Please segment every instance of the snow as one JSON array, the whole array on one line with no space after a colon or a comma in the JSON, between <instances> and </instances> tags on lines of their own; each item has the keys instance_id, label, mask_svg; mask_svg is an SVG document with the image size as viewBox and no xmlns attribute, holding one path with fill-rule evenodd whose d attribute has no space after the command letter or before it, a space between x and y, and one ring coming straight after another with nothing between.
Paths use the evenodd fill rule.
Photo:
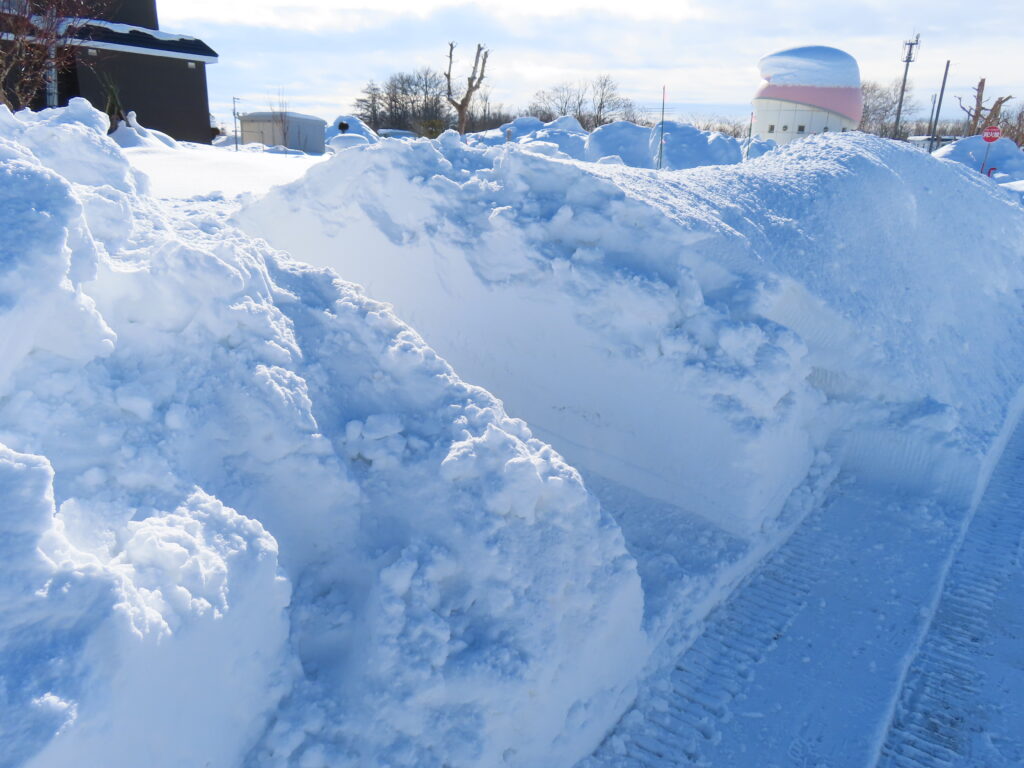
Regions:
<instances>
[{"instance_id":1,"label":"snow","mask_svg":"<svg viewBox=\"0 0 1024 768\"><path fill-rule=\"evenodd\" d=\"M345 134L352 136L358 135L364 137L367 143L376 143L380 140L375 132L358 117L353 115L339 115L325 128L325 138L328 142L340 133L339 123L344 122L349 126Z\"/></svg>"},{"instance_id":2,"label":"snow","mask_svg":"<svg viewBox=\"0 0 1024 768\"><path fill-rule=\"evenodd\" d=\"M999 185L953 157L936 157L862 133L826 134L780 148L667 123L654 129L618 122L588 134L573 120L520 119L491 133L404 141L340 135L325 159L152 141L136 122L107 137L107 119L80 100L63 110L0 115L0 540L6 567L0 591L0 766L531 766L739 765L750 760L863 765L935 748L914 724L983 713L986 732L968 740L992 760L1024 749L1011 731L1020 696L999 686L1024 623L1014 571L1021 528L1017 423L1024 403L1024 210L1014 181ZM979 649L944 645L973 582L986 585L968 615ZM944 694L948 712L931 712L916 691L960 676L979 682ZM968 744L954 728L950 755Z\"/></svg>"},{"instance_id":3,"label":"snow","mask_svg":"<svg viewBox=\"0 0 1024 768\"><path fill-rule=\"evenodd\" d=\"M859 70L856 60L844 51L826 46L803 46L784 50L762 57L758 63L761 76L773 85L798 86L843 87L859 88L861 84Z\"/></svg>"},{"instance_id":4,"label":"snow","mask_svg":"<svg viewBox=\"0 0 1024 768\"><path fill-rule=\"evenodd\" d=\"M524 150L550 157L601 162L603 158L617 158L624 165L640 168L656 168L662 136L661 123L652 128L625 121L617 121L601 126L588 134L574 117L563 116L546 124L533 117L519 118L497 129L466 135L465 142L468 146L479 149L513 143ZM742 161L741 144L731 137L715 132L707 132L688 124L665 121L662 169L675 170L707 165L738 163Z\"/></svg>"},{"instance_id":5,"label":"snow","mask_svg":"<svg viewBox=\"0 0 1024 768\"><path fill-rule=\"evenodd\" d=\"M1000 138L993 142L986 142L980 135L960 139L940 148L932 154L936 157L960 163L980 173L984 161L986 174L989 169L994 169L993 178L1004 183L1024 181L1024 152L1009 138Z\"/></svg>"},{"instance_id":6,"label":"snow","mask_svg":"<svg viewBox=\"0 0 1024 768\"><path fill-rule=\"evenodd\" d=\"M284 119L305 122L313 122L325 125L325 121L321 118L313 115L291 111L264 111L262 112L250 112L239 115L240 119L252 121L279 121Z\"/></svg>"},{"instance_id":7,"label":"snow","mask_svg":"<svg viewBox=\"0 0 1024 768\"><path fill-rule=\"evenodd\" d=\"M174 152L155 145L129 147L124 151L134 167L146 174L154 196L174 198L205 197L214 201L246 194L262 194L273 186L290 182L301 176L312 166L324 160L324 156L295 153L289 154L265 151L264 145L252 144L239 145L237 152L232 142L220 147L182 142Z\"/></svg>"},{"instance_id":8,"label":"snow","mask_svg":"<svg viewBox=\"0 0 1024 768\"><path fill-rule=\"evenodd\" d=\"M0 486L6 491L0 541L7 568L0 582L1 765L329 765L535 765L547 759L568 765L587 753L628 704L646 652L639 579L618 527L587 491L578 473L485 391L467 384L389 309L329 272L297 263L222 222L201 199L161 204L106 132L103 117L79 100L66 110L0 115L3 229L0 240L4 365L0 375ZM211 159L224 149L132 150Z\"/></svg>"},{"instance_id":9,"label":"snow","mask_svg":"<svg viewBox=\"0 0 1024 768\"><path fill-rule=\"evenodd\" d=\"M1014 315L1018 280L1009 232L1020 229L1019 208L994 201L986 183L887 142L862 136L817 137L803 148L769 153L749 163L701 168L690 174L664 174L612 165L568 162L507 146L477 149L450 139L348 151L245 208L237 218L244 228L305 260L335 267L396 306L457 369L501 394L505 403L582 467L650 497L678 504L736 533L750 535L769 523L840 424L854 422L875 439L896 421L918 439L965 451L974 463L1000 423L1010 396L1001 383L1017 374L989 368L992 351L1016 346ZM963 264L947 244L964 231L982 232L985 266ZM886 460L851 437L844 449L861 461ZM949 325L963 301L979 308L969 321ZM962 370L943 351L952 347L976 360ZM844 401L855 395L866 399L855 418ZM678 141L666 130L666 157L673 162ZM959 205L951 210L941 189L955 188Z\"/></svg>"},{"instance_id":10,"label":"snow","mask_svg":"<svg viewBox=\"0 0 1024 768\"><path fill-rule=\"evenodd\" d=\"M128 34L132 33L145 35L157 40L168 41L195 41L196 38L186 35L162 31L149 28L97 19L86 19L79 22L82 26L104 28L119 34Z\"/></svg>"},{"instance_id":11,"label":"snow","mask_svg":"<svg viewBox=\"0 0 1024 768\"><path fill-rule=\"evenodd\" d=\"M148 147L155 147L159 148L165 146L174 149L178 149L178 143L171 137L159 131L145 128L138 123L136 113L133 111L128 113L126 121L120 122L117 127L109 136L122 148Z\"/></svg>"}]
</instances>

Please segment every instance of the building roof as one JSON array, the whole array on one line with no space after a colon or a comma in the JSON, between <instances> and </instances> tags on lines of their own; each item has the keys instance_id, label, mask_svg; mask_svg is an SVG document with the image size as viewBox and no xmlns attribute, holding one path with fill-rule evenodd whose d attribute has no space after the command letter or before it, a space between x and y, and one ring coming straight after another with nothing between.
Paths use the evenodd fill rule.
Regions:
<instances>
[{"instance_id":1,"label":"building roof","mask_svg":"<svg viewBox=\"0 0 1024 768\"><path fill-rule=\"evenodd\" d=\"M326 126L326 121L318 117L302 113L287 111L263 111L261 112L251 112L239 115L239 119L243 121L255 121L253 122L279 120L283 116L290 120L294 120L316 122Z\"/></svg>"},{"instance_id":2,"label":"building roof","mask_svg":"<svg viewBox=\"0 0 1024 768\"><path fill-rule=\"evenodd\" d=\"M835 48L824 46L805 46L780 51L763 57L758 64L761 75L764 79L774 85L791 85L829 87L861 87L859 68L856 61L850 54Z\"/></svg>"},{"instance_id":3,"label":"building roof","mask_svg":"<svg viewBox=\"0 0 1024 768\"><path fill-rule=\"evenodd\" d=\"M215 63L218 59L218 54L203 41L186 35L173 34L146 28L99 20L88 20L77 25L74 43L82 45L102 49Z\"/></svg>"},{"instance_id":4,"label":"building roof","mask_svg":"<svg viewBox=\"0 0 1024 768\"><path fill-rule=\"evenodd\" d=\"M753 99L769 99L814 107L841 115L858 124L862 116L863 104L859 68L855 59L844 51L826 46L806 46L779 51L764 57L759 61L759 68L764 81Z\"/></svg>"}]
</instances>

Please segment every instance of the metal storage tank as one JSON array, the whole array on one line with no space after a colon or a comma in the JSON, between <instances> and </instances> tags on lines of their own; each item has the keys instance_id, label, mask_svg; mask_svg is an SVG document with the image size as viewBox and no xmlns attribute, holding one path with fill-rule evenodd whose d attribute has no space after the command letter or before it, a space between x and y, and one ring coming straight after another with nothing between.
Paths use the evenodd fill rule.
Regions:
<instances>
[{"instance_id":1,"label":"metal storage tank","mask_svg":"<svg viewBox=\"0 0 1024 768\"><path fill-rule=\"evenodd\" d=\"M259 143L270 146L282 146L312 154L323 154L325 150L325 135L326 121L317 117L294 112L281 111L247 113L239 116L242 144Z\"/></svg>"},{"instance_id":2,"label":"metal storage tank","mask_svg":"<svg viewBox=\"0 0 1024 768\"><path fill-rule=\"evenodd\" d=\"M753 133L764 139L772 139L780 145L811 134L856 129L860 122L863 106L859 68L855 59L841 50L825 46L808 46L783 50L764 57L759 61L759 69L764 82L754 96Z\"/></svg>"}]
</instances>

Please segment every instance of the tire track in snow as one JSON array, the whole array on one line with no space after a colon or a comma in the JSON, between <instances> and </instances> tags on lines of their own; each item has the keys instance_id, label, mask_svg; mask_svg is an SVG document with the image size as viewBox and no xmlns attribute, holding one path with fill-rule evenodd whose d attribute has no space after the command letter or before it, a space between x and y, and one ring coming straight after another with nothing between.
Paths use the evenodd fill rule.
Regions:
<instances>
[{"instance_id":1,"label":"tire track in snow","mask_svg":"<svg viewBox=\"0 0 1024 768\"><path fill-rule=\"evenodd\" d=\"M732 719L731 705L753 678L754 667L764 661L803 608L815 583L826 578L841 542L821 527L823 508L810 515L778 550L710 616L705 630L677 661L667 680L657 684L592 756L577 768L609 766L616 768L664 768L668 766L709 765L702 755L706 748L719 742L720 726Z\"/></svg>"},{"instance_id":2,"label":"tire track in snow","mask_svg":"<svg viewBox=\"0 0 1024 768\"><path fill-rule=\"evenodd\" d=\"M876 764L877 768L942 768L948 766L1001 765L972 755L972 746L984 727L986 702L980 700L988 653L985 646L994 624L1007 618L1000 614L999 597L1021 564L1021 548L1024 537L1024 423L1020 425L1002 456L950 568L930 626L909 668Z\"/></svg>"}]
</instances>

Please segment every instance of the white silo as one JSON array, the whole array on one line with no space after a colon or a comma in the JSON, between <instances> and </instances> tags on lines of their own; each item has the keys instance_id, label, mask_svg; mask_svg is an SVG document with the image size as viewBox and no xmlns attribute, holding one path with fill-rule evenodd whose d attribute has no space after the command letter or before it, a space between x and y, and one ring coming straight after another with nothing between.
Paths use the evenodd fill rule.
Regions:
<instances>
[{"instance_id":1,"label":"white silo","mask_svg":"<svg viewBox=\"0 0 1024 768\"><path fill-rule=\"evenodd\" d=\"M863 106L859 69L855 58L838 49L824 46L808 46L784 50L764 57L758 63L763 82L753 100L753 133L764 139L772 139L781 145L811 134L856 129L860 122Z\"/></svg>"}]
</instances>

